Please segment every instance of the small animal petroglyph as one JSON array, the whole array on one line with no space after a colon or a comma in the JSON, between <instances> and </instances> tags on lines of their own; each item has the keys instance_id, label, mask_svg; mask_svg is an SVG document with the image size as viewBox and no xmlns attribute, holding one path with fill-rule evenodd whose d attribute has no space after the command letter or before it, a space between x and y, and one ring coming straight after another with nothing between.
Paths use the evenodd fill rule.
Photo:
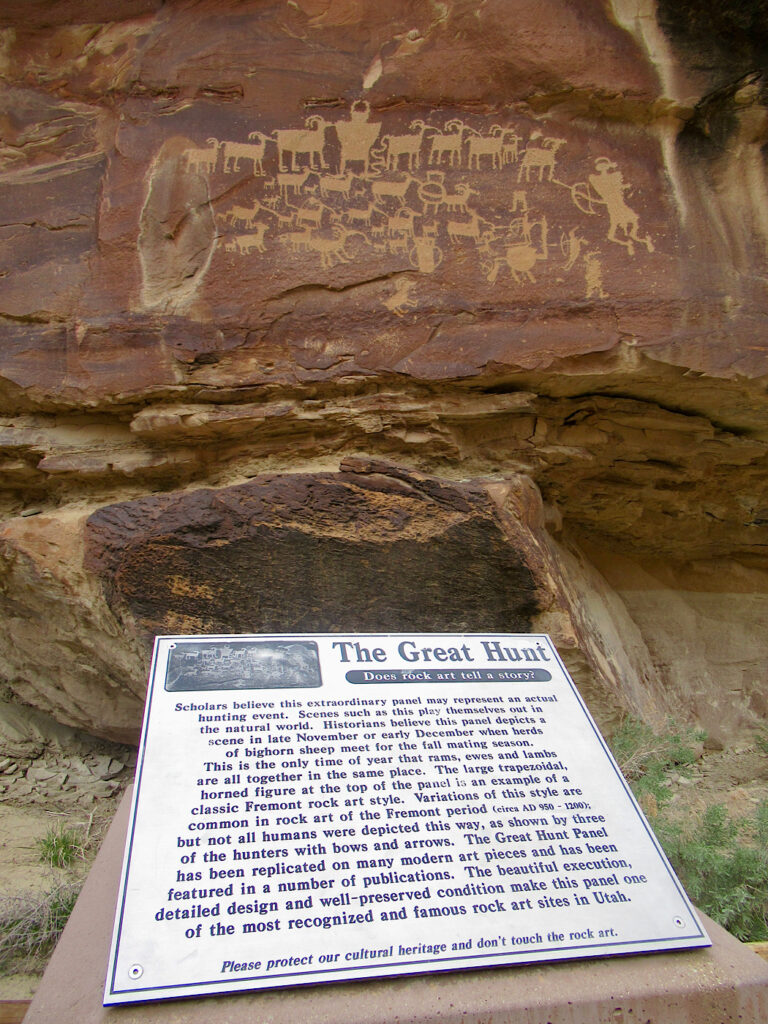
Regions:
<instances>
[{"instance_id":1,"label":"small animal petroglyph","mask_svg":"<svg viewBox=\"0 0 768 1024\"><path fill-rule=\"evenodd\" d=\"M220 142L215 138L209 138L207 141L207 148L192 148L188 149L184 152L183 156L187 169L198 173L203 172L209 174L213 174L217 163Z\"/></svg>"},{"instance_id":2,"label":"small animal petroglyph","mask_svg":"<svg viewBox=\"0 0 768 1024\"><path fill-rule=\"evenodd\" d=\"M346 247L351 237L358 233L344 229L339 223L332 226L332 237L313 235L309 242L309 248L319 254L321 258L321 263L324 268L329 269L337 263L348 262L353 258L346 251Z\"/></svg>"},{"instance_id":3,"label":"small animal petroglyph","mask_svg":"<svg viewBox=\"0 0 768 1024\"><path fill-rule=\"evenodd\" d=\"M440 164L445 156L450 167L460 166L462 161L462 150L463 136L467 128L463 121L456 119L452 119L445 124L446 132L435 134L432 138L428 164Z\"/></svg>"},{"instance_id":4,"label":"small animal petroglyph","mask_svg":"<svg viewBox=\"0 0 768 1024\"><path fill-rule=\"evenodd\" d=\"M252 162L254 175L263 175L263 161L266 149L267 137L258 132L252 132L248 134L249 143L244 143L225 141L221 143L224 157L224 173L240 172L240 163L244 160Z\"/></svg>"},{"instance_id":5,"label":"small animal petroglyph","mask_svg":"<svg viewBox=\"0 0 768 1024\"><path fill-rule=\"evenodd\" d=\"M225 212L221 215L222 219L234 227L248 227L253 226L260 211L259 205L250 208L236 205Z\"/></svg>"},{"instance_id":6,"label":"small animal petroglyph","mask_svg":"<svg viewBox=\"0 0 768 1024\"><path fill-rule=\"evenodd\" d=\"M398 316L403 316L408 310L416 307L417 302L412 296L412 291L415 286L415 282L408 280L398 281L392 295L386 299L382 300L384 306L392 313Z\"/></svg>"},{"instance_id":7,"label":"small animal petroglyph","mask_svg":"<svg viewBox=\"0 0 768 1024\"><path fill-rule=\"evenodd\" d=\"M305 223L315 228L320 228L322 224L325 214L332 211L318 200L312 199L308 199L297 211L295 217L295 222L298 227Z\"/></svg>"},{"instance_id":8,"label":"small animal petroglyph","mask_svg":"<svg viewBox=\"0 0 768 1024\"><path fill-rule=\"evenodd\" d=\"M319 185L320 193L324 198L328 198L334 195L339 195L343 196L345 200L349 200L351 191L356 177L350 173L345 175L337 175L331 176L327 175L319 177Z\"/></svg>"},{"instance_id":9,"label":"small animal petroglyph","mask_svg":"<svg viewBox=\"0 0 768 1024\"><path fill-rule=\"evenodd\" d=\"M283 201L288 203L290 192L296 193L300 192L307 182L312 172L308 169L303 172L279 172L277 175L277 181Z\"/></svg>"},{"instance_id":10,"label":"small animal petroglyph","mask_svg":"<svg viewBox=\"0 0 768 1024\"><path fill-rule=\"evenodd\" d=\"M354 207L349 207L341 217L349 224L370 225L373 215L378 212L377 208L374 203L369 203L366 207L362 208Z\"/></svg>"},{"instance_id":11,"label":"small animal petroglyph","mask_svg":"<svg viewBox=\"0 0 768 1024\"><path fill-rule=\"evenodd\" d=\"M513 131L508 130L505 134L505 138L509 141L505 141L502 147L502 160L503 164L513 163L516 162L519 156L519 145L522 140L520 136Z\"/></svg>"},{"instance_id":12,"label":"small animal petroglyph","mask_svg":"<svg viewBox=\"0 0 768 1024\"><path fill-rule=\"evenodd\" d=\"M257 229L255 232L247 234L240 234L229 237L225 243L225 250L229 252L236 252L242 255L258 252L263 253L267 251L264 242L265 235L268 228L267 224L262 222L255 225Z\"/></svg>"},{"instance_id":13,"label":"small animal petroglyph","mask_svg":"<svg viewBox=\"0 0 768 1024\"><path fill-rule=\"evenodd\" d=\"M395 215L389 217L387 223L387 230L390 236L405 236L413 239L415 236L415 220L418 215L416 211L408 208L399 210Z\"/></svg>"},{"instance_id":14,"label":"small animal petroglyph","mask_svg":"<svg viewBox=\"0 0 768 1024\"><path fill-rule=\"evenodd\" d=\"M329 125L320 115L314 115L306 119L305 129L278 129L274 134L278 152L278 168L282 171L286 155L288 159L288 171L293 172L295 168L294 161L300 156L308 156L311 169L325 169L328 165L324 162L323 153L325 146L325 133Z\"/></svg>"},{"instance_id":15,"label":"small animal petroglyph","mask_svg":"<svg viewBox=\"0 0 768 1024\"><path fill-rule=\"evenodd\" d=\"M414 172L420 165L420 152L423 139L427 126L422 120L414 120L409 126L411 134L396 136L384 136L381 141L386 147L386 168L390 171L400 170L400 161L402 157L407 157L407 169Z\"/></svg>"},{"instance_id":16,"label":"small animal petroglyph","mask_svg":"<svg viewBox=\"0 0 768 1024\"><path fill-rule=\"evenodd\" d=\"M415 182L413 177L409 176L402 180L373 180L371 183L371 189L374 200L380 203L388 199L393 199L398 201L401 205L405 204L408 191Z\"/></svg>"},{"instance_id":17,"label":"small animal petroglyph","mask_svg":"<svg viewBox=\"0 0 768 1024\"><path fill-rule=\"evenodd\" d=\"M453 193L446 193L442 204L451 212L467 212L470 197L479 195L478 191L470 188L466 183L459 183Z\"/></svg>"},{"instance_id":18,"label":"small animal petroglyph","mask_svg":"<svg viewBox=\"0 0 768 1024\"><path fill-rule=\"evenodd\" d=\"M537 132L531 135L528 146L524 152L518 175L518 181L522 181L524 176L526 181L531 181L531 171L538 171L538 181L551 180L553 176L557 151L565 144L567 140L549 137L542 138L541 133ZM541 139L540 145L531 146L531 141Z\"/></svg>"},{"instance_id":19,"label":"small animal petroglyph","mask_svg":"<svg viewBox=\"0 0 768 1024\"><path fill-rule=\"evenodd\" d=\"M478 243L482 234L481 226L482 221L477 212L472 212L470 219L467 221L449 221L447 225L447 232L451 241L455 243L463 239L471 239Z\"/></svg>"},{"instance_id":20,"label":"small animal petroglyph","mask_svg":"<svg viewBox=\"0 0 768 1024\"><path fill-rule=\"evenodd\" d=\"M501 169L504 161L503 156L504 143L507 133L503 125L493 124L487 135L482 135L469 128L472 133L468 140L468 168L480 169L480 157L487 156L491 157L492 167Z\"/></svg>"}]
</instances>

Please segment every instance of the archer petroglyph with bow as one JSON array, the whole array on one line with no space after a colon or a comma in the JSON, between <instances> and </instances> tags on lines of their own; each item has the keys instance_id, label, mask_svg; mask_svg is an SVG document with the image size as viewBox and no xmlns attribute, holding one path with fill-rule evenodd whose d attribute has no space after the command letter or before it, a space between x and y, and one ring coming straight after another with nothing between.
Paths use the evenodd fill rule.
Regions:
<instances>
[{"instance_id":1,"label":"archer petroglyph with bow","mask_svg":"<svg viewBox=\"0 0 768 1024\"><path fill-rule=\"evenodd\" d=\"M653 256L657 246L652 225L644 223L642 192L649 182L634 183L631 171L599 144L570 128L519 117L448 115L429 112L399 120L394 113L374 113L367 102L358 100L342 112L311 113L302 123L268 130L251 124L241 138L190 140L182 155L183 172L203 178L216 224L215 258L229 261L234 274L248 261L271 260L283 267L301 263L306 279L366 260L383 275L406 271L413 277L381 302L399 317L415 308L414 287L420 275L446 274L453 279L523 295L533 286L556 285L576 299L608 298L610 290L606 268L621 262L625 275L630 266Z\"/></svg>"}]
</instances>

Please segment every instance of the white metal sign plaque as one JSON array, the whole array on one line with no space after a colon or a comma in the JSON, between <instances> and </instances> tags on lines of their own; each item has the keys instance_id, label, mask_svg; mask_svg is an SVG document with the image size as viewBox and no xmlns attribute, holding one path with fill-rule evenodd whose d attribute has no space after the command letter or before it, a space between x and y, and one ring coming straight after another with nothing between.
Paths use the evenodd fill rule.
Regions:
<instances>
[{"instance_id":1,"label":"white metal sign plaque","mask_svg":"<svg viewBox=\"0 0 768 1024\"><path fill-rule=\"evenodd\" d=\"M281 986L707 946L707 937L547 635L333 635L162 637L156 642L105 996L105 1005Z\"/></svg>"}]
</instances>

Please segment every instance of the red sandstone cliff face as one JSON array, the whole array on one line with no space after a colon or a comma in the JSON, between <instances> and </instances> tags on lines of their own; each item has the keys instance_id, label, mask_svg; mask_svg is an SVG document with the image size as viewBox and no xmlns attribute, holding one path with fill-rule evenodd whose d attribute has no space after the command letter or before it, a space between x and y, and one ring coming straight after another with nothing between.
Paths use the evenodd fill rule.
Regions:
<instances>
[{"instance_id":1,"label":"red sandstone cliff face","mask_svg":"<svg viewBox=\"0 0 768 1024\"><path fill-rule=\"evenodd\" d=\"M6 4L0 15L0 484L0 602L7 627L0 641L0 672L13 693L70 723L119 739L137 735L150 638L154 632L361 629L532 629L552 631L597 714L608 719L626 707L651 718L670 710L694 717L722 740L765 716L766 482L766 113L762 68L767 30L755 7L722 5L712 21L700 5L597 0L526 2L303 0L288 3L146 2L73 2Z\"/></svg>"}]
</instances>

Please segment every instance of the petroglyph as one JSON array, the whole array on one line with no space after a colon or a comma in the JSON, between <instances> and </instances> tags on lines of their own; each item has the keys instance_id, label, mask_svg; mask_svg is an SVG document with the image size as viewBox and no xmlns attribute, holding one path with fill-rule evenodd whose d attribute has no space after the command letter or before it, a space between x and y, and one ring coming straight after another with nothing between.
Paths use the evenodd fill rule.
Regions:
<instances>
[{"instance_id":1,"label":"petroglyph","mask_svg":"<svg viewBox=\"0 0 768 1024\"><path fill-rule=\"evenodd\" d=\"M251 234L240 234L229 237L225 244L226 251L231 252L237 252L241 254L249 254L253 252L266 252L266 248L264 244L264 236L269 226L264 223L259 223L257 231Z\"/></svg>"},{"instance_id":2,"label":"petroglyph","mask_svg":"<svg viewBox=\"0 0 768 1024\"><path fill-rule=\"evenodd\" d=\"M223 173L237 173L241 168L242 160L252 162L254 175L260 175L264 174L263 161L266 149L267 139L260 133L255 131L248 134L249 143L243 143L227 141L222 143L224 158Z\"/></svg>"},{"instance_id":3,"label":"petroglyph","mask_svg":"<svg viewBox=\"0 0 768 1024\"><path fill-rule=\"evenodd\" d=\"M584 263L586 290L586 297L607 298L607 293L603 290L602 279L602 267L600 262L596 253L589 252L584 255Z\"/></svg>"},{"instance_id":4,"label":"petroglyph","mask_svg":"<svg viewBox=\"0 0 768 1024\"><path fill-rule=\"evenodd\" d=\"M451 241L455 244L465 239L471 239L477 242L481 236L481 220L479 216L476 212L472 212L468 221L448 221L447 226L447 232Z\"/></svg>"},{"instance_id":5,"label":"petroglyph","mask_svg":"<svg viewBox=\"0 0 768 1024\"><path fill-rule=\"evenodd\" d=\"M590 175L587 182L574 185L570 188L572 200L579 210L590 215L595 215L598 211L595 207L604 206L609 218L607 239L625 247L630 255L634 254L634 241L644 245L649 253L654 251L654 246L650 236L639 237L639 215L626 204L624 196L632 187L624 181L622 172L618 170L615 162L602 156L595 161L595 173Z\"/></svg>"},{"instance_id":6,"label":"petroglyph","mask_svg":"<svg viewBox=\"0 0 768 1024\"><path fill-rule=\"evenodd\" d=\"M429 158L429 164L439 164L445 156L450 166L461 165L463 136L468 127L461 120L451 119L445 126L448 133L438 133L433 136Z\"/></svg>"},{"instance_id":7,"label":"petroglyph","mask_svg":"<svg viewBox=\"0 0 768 1024\"><path fill-rule=\"evenodd\" d=\"M412 171L420 167L420 152L427 125L422 120L414 120L409 127L411 132L416 133L402 136L386 136L382 138L382 143L386 145L386 168L391 171L400 169L402 156L407 157L407 170Z\"/></svg>"},{"instance_id":8,"label":"petroglyph","mask_svg":"<svg viewBox=\"0 0 768 1024\"><path fill-rule=\"evenodd\" d=\"M397 283L393 292L389 298L383 300L383 305L393 313L398 316L403 316L407 311L416 307L418 303L416 299L412 297L412 292L415 286L415 282L411 280L405 280Z\"/></svg>"},{"instance_id":9,"label":"petroglyph","mask_svg":"<svg viewBox=\"0 0 768 1024\"><path fill-rule=\"evenodd\" d=\"M283 162L288 158L288 171L292 172L294 168L294 161L301 156L309 156L310 164L313 168L323 168L327 166L323 161L323 153L325 146L325 133L328 126L322 117L315 115L306 120L304 129L284 129L278 130L274 133L278 154L278 168L283 170Z\"/></svg>"},{"instance_id":10,"label":"petroglyph","mask_svg":"<svg viewBox=\"0 0 768 1024\"><path fill-rule=\"evenodd\" d=\"M537 181L552 180L555 166L556 155L559 148L566 144L566 140L557 138L542 138L540 132L535 132L531 136L528 147L523 152L517 181L530 181L533 170L539 173ZM535 145L529 144L536 141Z\"/></svg>"},{"instance_id":11,"label":"petroglyph","mask_svg":"<svg viewBox=\"0 0 768 1024\"><path fill-rule=\"evenodd\" d=\"M208 138L206 148L194 148L186 150L184 157L188 169L195 172L209 174L213 173L217 163L220 143L216 138Z\"/></svg>"},{"instance_id":12,"label":"petroglyph","mask_svg":"<svg viewBox=\"0 0 768 1024\"><path fill-rule=\"evenodd\" d=\"M370 106L366 101L358 101L351 106L349 120L336 123L335 128L341 147L340 174L345 174L350 164L361 166L363 177L368 175L372 148L377 139L381 129L380 122L369 122Z\"/></svg>"},{"instance_id":13,"label":"petroglyph","mask_svg":"<svg viewBox=\"0 0 768 1024\"><path fill-rule=\"evenodd\" d=\"M491 156L491 166L500 170L504 162L504 146L507 134L512 134L501 125L494 124L487 135L483 135L470 128L471 136L468 140L468 169L479 169L481 157L486 156Z\"/></svg>"},{"instance_id":14,"label":"petroglyph","mask_svg":"<svg viewBox=\"0 0 768 1024\"><path fill-rule=\"evenodd\" d=\"M217 259L262 259L275 244L304 261L314 259L320 272L361 259L385 261L381 273L416 272L381 302L395 316L403 316L418 305L415 294L420 275L432 274L441 266L460 268L461 278L517 290L553 277L578 289L585 298L606 298L603 244L619 244L631 258L655 252L650 234L640 232L640 215L627 199L633 192L623 170L608 156L585 157L583 140L577 157L569 157L570 140L547 132L533 119L461 118L434 113L394 124L384 115L373 115L368 102L356 101L332 120L313 113L301 127L289 126L268 132L255 127L239 140L207 138L205 146L190 145L181 156L185 169L205 178L240 175L241 181L221 189L215 215L221 236ZM577 172L563 171L577 163Z\"/></svg>"},{"instance_id":15,"label":"petroglyph","mask_svg":"<svg viewBox=\"0 0 768 1024\"><path fill-rule=\"evenodd\" d=\"M610 222L607 239L626 246L629 252L633 253L633 241L644 244L650 253L654 248L649 236L639 237L639 215L625 203L624 195L631 187L624 182L622 173L617 170L614 162L602 157L596 161L596 173L589 176L589 183L599 197L599 201L606 206ZM619 230L624 234L624 238L617 237Z\"/></svg>"}]
</instances>

